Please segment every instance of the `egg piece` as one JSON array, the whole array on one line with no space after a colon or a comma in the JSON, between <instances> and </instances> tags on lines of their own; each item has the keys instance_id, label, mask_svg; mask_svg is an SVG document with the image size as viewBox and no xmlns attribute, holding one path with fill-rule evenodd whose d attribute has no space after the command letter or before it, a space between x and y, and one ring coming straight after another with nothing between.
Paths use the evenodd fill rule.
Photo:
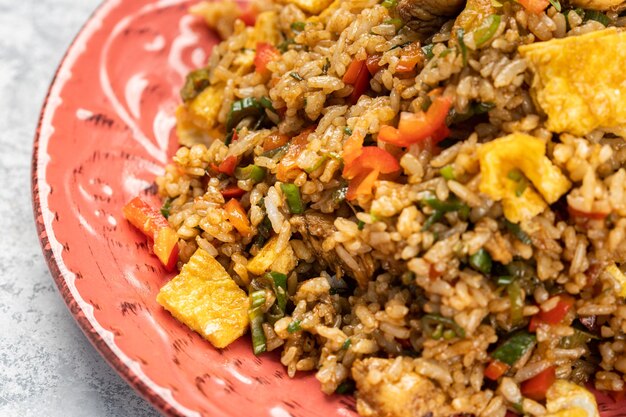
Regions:
<instances>
[{"instance_id":1,"label":"egg piece","mask_svg":"<svg viewBox=\"0 0 626 417\"><path fill-rule=\"evenodd\" d=\"M586 389L572 382L561 380L557 380L548 390L546 394L546 404L547 414L543 417L599 417L598 407L594 395Z\"/></svg>"},{"instance_id":2,"label":"egg piece","mask_svg":"<svg viewBox=\"0 0 626 417\"><path fill-rule=\"evenodd\" d=\"M626 108L623 104L626 93L626 85L623 81L623 69L626 64L626 33L613 28L609 28L582 35L519 46L519 52L527 61L534 75L530 92L535 102L548 117L546 125L550 131L559 133L566 132L582 136L598 128L619 128L626 125Z\"/></svg>"},{"instance_id":3,"label":"egg piece","mask_svg":"<svg viewBox=\"0 0 626 417\"><path fill-rule=\"evenodd\" d=\"M574 6L579 7L586 9L597 10L614 10L620 6L625 2L622 0L573 0L569 3Z\"/></svg>"},{"instance_id":4,"label":"egg piece","mask_svg":"<svg viewBox=\"0 0 626 417\"><path fill-rule=\"evenodd\" d=\"M170 312L173 316L208 340L217 348L224 348L246 332L249 321L248 314L249 300L247 295L233 280L221 264L206 251L198 249L190 259L188 263L184 265L179 275L174 278L162 287L157 297L157 302Z\"/></svg>"},{"instance_id":5,"label":"egg piece","mask_svg":"<svg viewBox=\"0 0 626 417\"><path fill-rule=\"evenodd\" d=\"M570 189L571 183L546 155L546 145L543 140L523 133L514 133L479 146L478 153L481 172L480 191L497 201L501 200L505 217L510 221L516 223L529 219L544 211L548 204L552 204ZM522 181L527 180L532 183L534 190L530 186L520 187ZM513 171L526 178L512 178Z\"/></svg>"}]
</instances>

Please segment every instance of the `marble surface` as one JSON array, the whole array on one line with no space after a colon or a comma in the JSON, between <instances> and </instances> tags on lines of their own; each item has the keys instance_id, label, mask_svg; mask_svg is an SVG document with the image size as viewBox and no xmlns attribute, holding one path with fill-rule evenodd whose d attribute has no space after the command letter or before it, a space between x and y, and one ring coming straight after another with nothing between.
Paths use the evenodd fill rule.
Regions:
<instances>
[{"instance_id":1,"label":"marble surface","mask_svg":"<svg viewBox=\"0 0 626 417\"><path fill-rule=\"evenodd\" d=\"M33 220L30 187L30 168L32 144L41 105L56 68L69 44L84 22L99 4L99 0L0 0L0 241L5 248L0 254L0 416L94 417L115 416L154 417L160 415L114 372L92 347L69 313L55 286L42 256Z\"/></svg>"}]
</instances>

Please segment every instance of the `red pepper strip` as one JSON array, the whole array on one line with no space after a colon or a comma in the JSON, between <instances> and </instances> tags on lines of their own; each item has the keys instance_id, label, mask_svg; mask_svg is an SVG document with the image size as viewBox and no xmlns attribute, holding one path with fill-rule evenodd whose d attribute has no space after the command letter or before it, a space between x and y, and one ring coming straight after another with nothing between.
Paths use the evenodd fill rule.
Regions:
<instances>
[{"instance_id":1,"label":"red pepper strip","mask_svg":"<svg viewBox=\"0 0 626 417\"><path fill-rule=\"evenodd\" d=\"M263 143L263 151L265 152L273 150L278 148L284 145L288 142L290 138L286 135L276 132L271 134L267 136Z\"/></svg>"},{"instance_id":2,"label":"red pepper strip","mask_svg":"<svg viewBox=\"0 0 626 417\"><path fill-rule=\"evenodd\" d=\"M369 86L370 74L366 66L367 65L363 65L360 71L354 84L354 88L352 93L349 99L350 104L354 105L358 102L359 98L366 92Z\"/></svg>"},{"instance_id":3,"label":"red pepper strip","mask_svg":"<svg viewBox=\"0 0 626 417\"><path fill-rule=\"evenodd\" d=\"M362 151L364 140L364 136L362 132L357 130L347 139L343 146L343 151L342 156L344 163L344 174L345 176L345 171L352 163L352 162L360 156Z\"/></svg>"},{"instance_id":4,"label":"red pepper strip","mask_svg":"<svg viewBox=\"0 0 626 417\"><path fill-rule=\"evenodd\" d=\"M131 224L139 229L148 237L154 241L153 249L155 254L168 271L174 270L178 257L179 250L178 245L178 236L175 230L170 227L168 221L161 213L139 197L136 197L127 204L123 209L124 216Z\"/></svg>"},{"instance_id":5,"label":"red pepper strip","mask_svg":"<svg viewBox=\"0 0 626 417\"><path fill-rule=\"evenodd\" d=\"M597 212L586 212L578 210L568 205L567 209L571 217L578 217L596 220L601 220L607 217L609 213Z\"/></svg>"},{"instance_id":6,"label":"red pepper strip","mask_svg":"<svg viewBox=\"0 0 626 417\"><path fill-rule=\"evenodd\" d=\"M564 319L568 312L574 305L575 299L567 294L561 294L556 297L559 297L559 301L553 309L546 311L541 311L531 318L529 326L529 331L535 331L539 325L539 324L544 323L552 325L561 323L560 322Z\"/></svg>"},{"instance_id":7,"label":"red pepper strip","mask_svg":"<svg viewBox=\"0 0 626 417\"><path fill-rule=\"evenodd\" d=\"M308 143L308 136L315 130L316 126L312 126L305 129L291 140L289 148L286 155L282 158L277 167L276 175L278 180L284 182L289 179L288 175L289 171L297 168L296 163L300 154L306 147Z\"/></svg>"},{"instance_id":8,"label":"red pepper strip","mask_svg":"<svg viewBox=\"0 0 626 417\"><path fill-rule=\"evenodd\" d=\"M222 161L218 167L218 172L223 173L227 175L232 176L238 163L238 159L237 157L233 155L228 157Z\"/></svg>"},{"instance_id":9,"label":"red pepper strip","mask_svg":"<svg viewBox=\"0 0 626 417\"><path fill-rule=\"evenodd\" d=\"M268 63L274 60L280 56L280 52L272 45L266 42L258 42L256 46L256 51L254 59L255 71L262 74L267 72L267 67Z\"/></svg>"},{"instance_id":10,"label":"red pepper strip","mask_svg":"<svg viewBox=\"0 0 626 417\"><path fill-rule=\"evenodd\" d=\"M492 380L496 380L506 373L510 366L507 364L497 360L493 359L486 368L484 372L485 377Z\"/></svg>"},{"instance_id":11,"label":"red pepper strip","mask_svg":"<svg viewBox=\"0 0 626 417\"><path fill-rule=\"evenodd\" d=\"M536 401L541 401L545 399L546 393L549 388L556 381L555 371L555 367L551 366L532 378L521 383L521 392L523 396Z\"/></svg>"},{"instance_id":12,"label":"red pepper strip","mask_svg":"<svg viewBox=\"0 0 626 417\"><path fill-rule=\"evenodd\" d=\"M519 4L520 4L528 11L535 14L538 14L542 12L549 6L550 2L547 0L517 0Z\"/></svg>"},{"instance_id":13,"label":"red pepper strip","mask_svg":"<svg viewBox=\"0 0 626 417\"><path fill-rule=\"evenodd\" d=\"M354 59L350 64L347 69L342 79L344 83L353 85L356 83L358 76L361 72L362 68L366 66L366 60L358 60Z\"/></svg>"},{"instance_id":14,"label":"red pepper strip","mask_svg":"<svg viewBox=\"0 0 626 417\"><path fill-rule=\"evenodd\" d=\"M362 195L368 195L370 194L376 180L377 180L379 173L376 169L372 171L365 171L361 173L351 180L350 180L346 197L349 200L354 200L357 196Z\"/></svg>"},{"instance_id":15,"label":"red pepper strip","mask_svg":"<svg viewBox=\"0 0 626 417\"><path fill-rule=\"evenodd\" d=\"M375 170L383 174L389 174L399 171L401 168L397 160L388 152L375 146L368 146L362 148L359 156L344 168L343 175L349 179L354 178L364 171L371 171Z\"/></svg>"},{"instance_id":16,"label":"red pepper strip","mask_svg":"<svg viewBox=\"0 0 626 417\"><path fill-rule=\"evenodd\" d=\"M241 9L239 17L247 26L254 26L256 22L256 18L258 13L257 7L251 4L253 3L248 3L246 7Z\"/></svg>"},{"instance_id":17,"label":"red pepper strip","mask_svg":"<svg viewBox=\"0 0 626 417\"><path fill-rule=\"evenodd\" d=\"M224 198L226 199L235 198L239 198L247 192L233 184L228 186L222 190L220 191Z\"/></svg>"},{"instance_id":18,"label":"red pepper strip","mask_svg":"<svg viewBox=\"0 0 626 417\"><path fill-rule=\"evenodd\" d=\"M250 235L251 228L250 227L250 222L247 216L246 212L241 205L238 200L234 199L230 199L224 206L225 213L229 221L242 236L246 237Z\"/></svg>"},{"instance_id":19,"label":"red pepper strip","mask_svg":"<svg viewBox=\"0 0 626 417\"><path fill-rule=\"evenodd\" d=\"M402 54L396 67L396 72L401 73L405 73L413 71L417 65L423 63L425 56L422 50L419 42L413 42L402 50Z\"/></svg>"},{"instance_id":20,"label":"red pepper strip","mask_svg":"<svg viewBox=\"0 0 626 417\"><path fill-rule=\"evenodd\" d=\"M445 121L452 102L446 97L436 97L427 112L412 113L402 112L397 130L391 127L380 128L378 139L384 142L393 144L397 146L406 147L419 143L430 137L436 143L444 138L449 132L445 126Z\"/></svg>"},{"instance_id":21,"label":"red pepper strip","mask_svg":"<svg viewBox=\"0 0 626 417\"><path fill-rule=\"evenodd\" d=\"M366 64L367 68L371 75L373 75L378 72L381 68L380 64L379 63L381 59L381 55L372 55L367 57Z\"/></svg>"}]
</instances>

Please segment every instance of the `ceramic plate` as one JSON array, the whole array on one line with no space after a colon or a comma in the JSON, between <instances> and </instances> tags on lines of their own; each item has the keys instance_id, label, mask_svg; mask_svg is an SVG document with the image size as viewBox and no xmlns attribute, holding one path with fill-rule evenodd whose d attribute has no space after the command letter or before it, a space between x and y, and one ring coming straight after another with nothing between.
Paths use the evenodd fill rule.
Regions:
<instances>
[{"instance_id":1,"label":"ceramic plate","mask_svg":"<svg viewBox=\"0 0 626 417\"><path fill-rule=\"evenodd\" d=\"M276 355L253 356L247 336L221 352L176 321L156 303L155 298L160 287L171 277L150 253L145 238L123 219L121 209L126 202L152 184L176 149L174 109L179 102L178 91L188 71L203 65L217 39L198 19L186 14L190 1L111 0L104 3L85 25L68 51L51 86L42 114L34 146L33 167L33 193L36 222L43 250L53 276L70 310L89 339L114 368L138 391L166 415L223 417L244 415L262 417L356 416L353 399L339 396L328 397L320 392L318 383L311 374L289 380ZM601 399L603 409L617 409L617 405L605 396Z\"/></svg>"}]
</instances>

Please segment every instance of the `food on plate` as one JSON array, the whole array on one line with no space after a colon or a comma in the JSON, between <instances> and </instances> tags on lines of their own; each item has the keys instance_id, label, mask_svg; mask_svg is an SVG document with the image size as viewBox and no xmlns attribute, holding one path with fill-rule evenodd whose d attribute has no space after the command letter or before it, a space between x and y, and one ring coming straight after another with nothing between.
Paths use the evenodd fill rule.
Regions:
<instances>
[{"instance_id":1,"label":"food on plate","mask_svg":"<svg viewBox=\"0 0 626 417\"><path fill-rule=\"evenodd\" d=\"M125 209L126 218L156 242L154 250L163 264L181 272L163 287L157 299L170 313L221 349L247 332L254 355L277 350L289 376L313 370L324 393L354 393L362 416L504 416L508 413L536 416L598 416L598 409L588 385L620 398L626 391L626 150L623 107L624 23L622 3L600 1L518 0L419 1L411 0L286 0L237 6L234 2L200 2L191 9L223 37L205 66L189 73L181 90L182 102L176 113L181 147L156 181L162 209L136 198Z\"/></svg>"}]
</instances>

